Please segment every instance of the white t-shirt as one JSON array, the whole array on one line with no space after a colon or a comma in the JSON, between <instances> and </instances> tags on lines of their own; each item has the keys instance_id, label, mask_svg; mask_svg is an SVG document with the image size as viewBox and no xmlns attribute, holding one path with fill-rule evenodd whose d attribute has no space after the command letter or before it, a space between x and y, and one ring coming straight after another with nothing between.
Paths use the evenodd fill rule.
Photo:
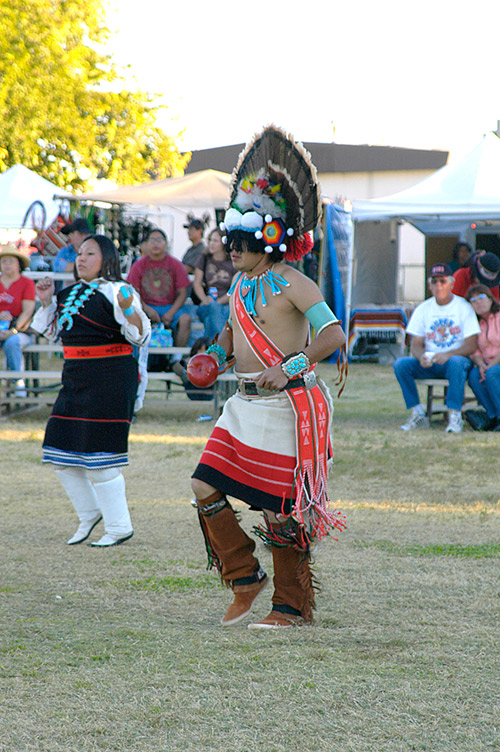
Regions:
<instances>
[{"instance_id":1,"label":"white t-shirt","mask_svg":"<svg viewBox=\"0 0 500 752\"><path fill-rule=\"evenodd\" d=\"M438 305L434 297L427 299L414 310L407 327L407 333L414 336L423 337L425 351L434 352L446 352L450 350L460 348L463 344L465 339L479 333L480 329L477 317L471 305L463 298L453 295L452 300L447 305Z\"/></svg>"}]
</instances>

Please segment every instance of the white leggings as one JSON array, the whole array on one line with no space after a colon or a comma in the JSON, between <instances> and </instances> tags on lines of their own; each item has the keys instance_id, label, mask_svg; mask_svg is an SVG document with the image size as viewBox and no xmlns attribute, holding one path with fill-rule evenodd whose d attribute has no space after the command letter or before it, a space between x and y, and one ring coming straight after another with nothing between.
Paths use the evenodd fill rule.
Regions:
<instances>
[{"instance_id":1,"label":"white leggings","mask_svg":"<svg viewBox=\"0 0 500 752\"><path fill-rule=\"evenodd\" d=\"M97 470L87 470L83 468L69 467L56 467L55 471L76 511L81 522L93 520L98 514L102 513L106 533L122 535L132 531L132 526L126 498L124 478L119 468L109 468Z\"/></svg>"}]
</instances>

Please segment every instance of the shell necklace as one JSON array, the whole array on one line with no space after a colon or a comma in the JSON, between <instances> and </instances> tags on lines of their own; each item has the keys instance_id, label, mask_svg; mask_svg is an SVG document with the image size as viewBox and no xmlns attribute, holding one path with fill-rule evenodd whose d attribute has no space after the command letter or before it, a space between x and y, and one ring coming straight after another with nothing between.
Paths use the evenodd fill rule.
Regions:
<instances>
[{"instance_id":1,"label":"shell necklace","mask_svg":"<svg viewBox=\"0 0 500 752\"><path fill-rule=\"evenodd\" d=\"M267 305L264 285L267 284L270 288L271 295L280 295L282 287L288 287L290 283L283 277L273 271L273 266L265 272L252 278L244 277L240 287L240 291L245 308L250 315L256 316L255 304L258 290L260 291L263 306ZM239 280L245 274L242 271L238 276L228 292L229 295L233 293Z\"/></svg>"},{"instance_id":2,"label":"shell necklace","mask_svg":"<svg viewBox=\"0 0 500 752\"><path fill-rule=\"evenodd\" d=\"M95 281L90 283L82 290L80 289L84 287L82 282L74 286L68 296L63 306L59 319L59 325L61 329L65 327L68 332L73 326L73 317L86 302L99 286L98 282ZM77 297L79 290L82 293Z\"/></svg>"}]
</instances>

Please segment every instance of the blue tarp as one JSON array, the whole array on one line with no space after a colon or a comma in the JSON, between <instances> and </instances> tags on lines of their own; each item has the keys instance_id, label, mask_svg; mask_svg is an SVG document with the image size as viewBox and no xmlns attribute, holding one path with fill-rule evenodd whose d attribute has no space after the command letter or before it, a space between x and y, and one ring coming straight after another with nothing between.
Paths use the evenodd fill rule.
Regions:
<instances>
[{"instance_id":1,"label":"blue tarp","mask_svg":"<svg viewBox=\"0 0 500 752\"><path fill-rule=\"evenodd\" d=\"M325 207L325 235L323 249L323 257L320 286L325 299L345 328L345 297L347 292L349 261L349 253L351 245L352 225L351 214L338 205L328 203Z\"/></svg>"},{"instance_id":2,"label":"blue tarp","mask_svg":"<svg viewBox=\"0 0 500 752\"><path fill-rule=\"evenodd\" d=\"M331 203L325 205L325 235L323 245L323 255L320 282L320 287L326 301L342 324L347 335L348 327L345 320L346 314L345 298L347 294L347 288L349 276L350 253L352 234L352 224L351 213L346 211L339 205ZM331 362L336 360L337 352L332 355Z\"/></svg>"}]
</instances>

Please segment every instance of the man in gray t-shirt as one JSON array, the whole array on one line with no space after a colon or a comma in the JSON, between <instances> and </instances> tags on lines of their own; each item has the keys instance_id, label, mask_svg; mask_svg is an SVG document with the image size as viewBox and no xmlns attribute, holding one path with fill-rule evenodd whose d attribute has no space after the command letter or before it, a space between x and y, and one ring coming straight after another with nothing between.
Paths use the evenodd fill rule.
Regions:
<instances>
[{"instance_id":1,"label":"man in gray t-shirt","mask_svg":"<svg viewBox=\"0 0 500 752\"><path fill-rule=\"evenodd\" d=\"M187 250L182 258L182 262L189 274L195 273L194 272L197 262L206 248L205 244L203 243L204 221L197 219L191 219L188 223L184 225L188 232L188 237L192 245Z\"/></svg>"}]
</instances>

